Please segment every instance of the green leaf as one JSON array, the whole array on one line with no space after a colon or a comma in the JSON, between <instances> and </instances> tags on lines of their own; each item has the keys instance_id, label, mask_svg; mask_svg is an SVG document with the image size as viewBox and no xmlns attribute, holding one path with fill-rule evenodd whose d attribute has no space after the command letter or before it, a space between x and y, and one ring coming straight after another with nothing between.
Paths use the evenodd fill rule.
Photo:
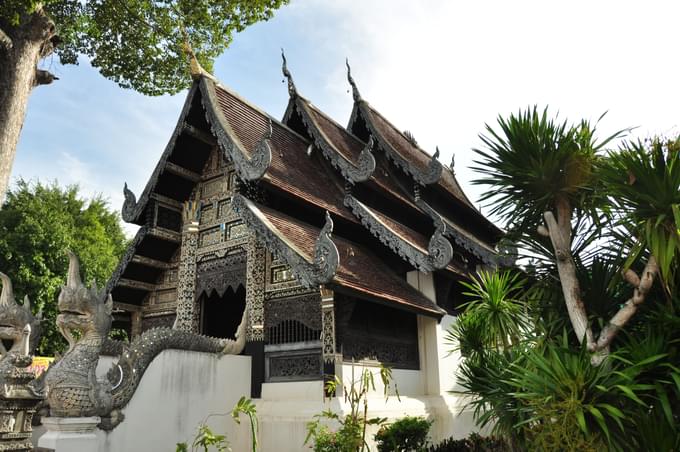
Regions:
<instances>
[{"instance_id":1,"label":"green leaf","mask_svg":"<svg viewBox=\"0 0 680 452\"><path fill-rule=\"evenodd\" d=\"M600 428L607 438L608 443L612 442L611 441L609 430L605 422L604 416L602 414L596 407L592 406L586 406L587 410L591 413L600 427Z\"/></svg>"},{"instance_id":2,"label":"green leaf","mask_svg":"<svg viewBox=\"0 0 680 452\"><path fill-rule=\"evenodd\" d=\"M617 408L609 404L603 403L605 404L599 404L599 406L606 410L612 417L619 427L620 431L624 431L623 422L622 424L622 419L625 419L625 415Z\"/></svg>"},{"instance_id":3,"label":"green leaf","mask_svg":"<svg viewBox=\"0 0 680 452\"><path fill-rule=\"evenodd\" d=\"M679 374L675 372L671 372L671 374L670 374L672 378L675 383L676 387L679 393L680 391L680 374Z\"/></svg>"},{"instance_id":4,"label":"green leaf","mask_svg":"<svg viewBox=\"0 0 680 452\"><path fill-rule=\"evenodd\" d=\"M579 426L581 430L584 434L588 435L588 431L585 418L583 411L581 407L577 407L575 412L577 421Z\"/></svg>"},{"instance_id":5,"label":"green leaf","mask_svg":"<svg viewBox=\"0 0 680 452\"><path fill-rule=\"evenodd\" d=\"M643 406L647 405L641 400L639 398L629 387L622 385L615 385L615 387L619 389L623 392L625 396L639 404Z\"/></svg>"},{"instance_id":6,"label":"green leaf","mask_svg":"<svg viewBox=\"0 0 680 452\"><path fill-rule=\"evenodd\" d=\"M667 395L663 388L659 385L656 385L656 391L657 397L660 403L664 413L666 419L671 426L675 425L674 422L674 418L670 403Z\"/></svg>"}]
</instances>

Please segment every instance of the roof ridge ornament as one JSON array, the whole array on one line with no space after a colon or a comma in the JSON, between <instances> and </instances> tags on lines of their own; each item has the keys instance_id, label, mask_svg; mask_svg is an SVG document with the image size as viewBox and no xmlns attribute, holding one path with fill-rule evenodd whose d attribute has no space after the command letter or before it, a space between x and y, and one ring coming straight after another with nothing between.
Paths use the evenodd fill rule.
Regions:
<instances>
[{"instance_id":1,"label":"roof ridge ornament","mask_svg":"<svg viewBox=\"0 0 680 452\"><path fill-rule=\"evenodd\" d=\"M412 145L417 147L418 145L417 141L414 136L412 132L408 130L404 130L402 133L409 143L413 144Z\"/></svg>"},{"instance_id":2,"label":"roof ridge ornament","mask_svg":"<svg viewBox=\"0 0 680 452\"><path fill-rule=\"evenodd\" d=\"M287 81L289 95L292 97L297 97L297 91L291 74L287 67L287 62L283 48L281 48L282 66L282 74L286 77Z\"/></svg>"},{"instance_id":3,"label":"roof ridge ornament","mask_svg":"<svg viewBox=\"0 0 680 452\"><path fill-rule=\"evenodd\" d=\"M129 189L127 184L125 181L123 190L124 194L124 202L121 211L121 215L124 221L129 222L134 221L134 218L137 207L137 202L136 197L133 191Z\"/></svg>"},{"instance_id":4,"label":"roof ridge ornament","mask_svg":"<svg viewBox=\"0 0 680 452\"><path fill-rule=\"evenodd\" d=\"M314 271L316 279L322 284L330 282L335 274L339 265L339 252L336 246L332 240L332 233L334 225L330 213L326 209L325 216L325 223L320 232L315 244L314 253Z\"/></svg>"},{"instance_id":5,"label":"roof ridge ornament","mask_svg":"<svg viewBox=\"0 0 680 452\"><path fill-rule=\"evenodd\" d=\"M351 68L348 61L348 58L346 58L347 76L348 81L352 88L352 92L354 101L357 102L361 101L362 99L356 84L351 74Z\"/></svg>"},{"instance_id":6,"label":"roof ridge ornament","mask_svg":"<svg viewBox=\"0 0 680 452\"><path fill-rule=\"evenodd\" d=\"M445 238L444 234L446 230L446 225L441 215L437 214L434 220L435 230L428 244L428 250L429 258L434 268L439 269L445 268L453 258L453 248L450 242Z\"/></svg>"},{"instance_id":7,"label":"roof ridge ornament","mask_svg":"<svg viewBox=\"0 0 680 452\"><path fill-rule=\"evenodd\" d=\"M451 172L451 173L455 175L455 151L452 155L451 160L449 165L449 169Z\"/></svg>"},{"instance_id":8,"label":"roof ridge ornament","mask_svg":"<svg viewBox=\"0 0 680 452\"><path fill-rule=\"evenodd\" d=\"M363 182L369 180L376 168L376 161L372 152L375 142L372 134L370 134L369 139L366 145L359 154L357 161L357 171L351 171L349 172L352 182Z\"/></svg>"},{"instance_id":9,"label":"roof ridge ornament","mask_svg":"<svg viewBox=\"0 0 680 452\"><path fill-rule=\"evenodd\" d=\"M250 165L259 168L268 168L272 158L271 139L273 135L273 125L271 117L267 116L268 122L267 127L255 147L250 160ZM279 156L283 157L281 148L279 151Z\"/></svg>"},{"instance_id":10,"label":"roof ridge ornament","mask_svg":"<svg viewBox=\"0 0 680 452\"><path fill-rule=\"evenodd\" d=\"M187 30L182 23L180 28L183 35L184 41L182 44L182 49L186 55L189 61L189 69L191 77L195 82L204 76L216 82L218 82L216 78L202 67L190 43L189 36Z\"/></svg>"},{"instance_id":11,"label":"roof ridge ornament","mask_svg":"<svg viewBox=\"0 0 680 452\"><path fill-rule=\"evenodd\" d=\"M433 184L439 181L442 175L443 166L438 159L440 151L437 145L435 152L432 156L425 170L422 174L420 178L420 182L425 185Z\"/></svg>"}]
</instances>

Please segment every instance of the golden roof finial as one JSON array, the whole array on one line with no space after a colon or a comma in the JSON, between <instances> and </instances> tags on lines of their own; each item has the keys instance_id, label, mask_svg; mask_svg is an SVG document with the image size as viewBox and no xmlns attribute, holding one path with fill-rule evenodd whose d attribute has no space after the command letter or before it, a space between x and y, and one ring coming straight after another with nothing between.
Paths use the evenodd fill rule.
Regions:
<instances>
[{"instance_id":1,"label":"golden roof finial","mask_svg":"<svg viewBox=\"0 0 680 452\"><path fill-rule=\"evenodd\" d=\"M216 80L214 76L207 72L201 65L190 43L189 36L187 31L183 24L181 24L180 28L183 35L184 41L182 44L182 49L184 53L185 53L189 60L189 68L190 74L193 80L199 80L201 76L205 76L212 79L212 80Z\"/></svg>"}]
</instances>

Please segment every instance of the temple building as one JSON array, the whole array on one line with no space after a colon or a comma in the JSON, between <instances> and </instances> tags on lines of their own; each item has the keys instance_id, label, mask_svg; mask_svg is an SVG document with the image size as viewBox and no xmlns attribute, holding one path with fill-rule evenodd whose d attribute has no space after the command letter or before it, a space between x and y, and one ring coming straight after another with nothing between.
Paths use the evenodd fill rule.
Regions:
<instances>
[{"instance_id":1,"label":"temple building","mask_svg":"<svg viewBox=\"0 0 680 452\"><path fill-rule=\"evenodd\" d=\"M107 287L114 300L115 326L127 329L132 336L161 325L224 338L233 337L245 311L247 322L247 343L244 353L252 357L251 396L260 398L264 384L325 379L340 372L347 363L384 364L396 370L413 371L422 382L421 393L444 392L443 372L436 364L444 355L441 343L446 318L452 319L463 299L459 281L480 268L508 264L495 248L503 233L476 209L458 184L453 170L420 148L412 135L397 128L361 96L347 66L354 104L347 127L340 125L300 94L284 61L283 71L288 81L289 102L282 120L275 119L205 73L196 76L171 138L143 192L137 198L126 186L123 219L140 227Z\"/></svg>"}]
</instances>

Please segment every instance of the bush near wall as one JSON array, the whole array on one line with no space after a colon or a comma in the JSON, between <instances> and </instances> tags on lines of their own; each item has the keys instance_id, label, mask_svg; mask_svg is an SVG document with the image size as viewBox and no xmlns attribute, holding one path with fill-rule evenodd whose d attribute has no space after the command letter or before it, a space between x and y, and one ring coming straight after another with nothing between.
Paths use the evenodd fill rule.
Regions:
<instances>
[{"instance_id":1,"label":"bush near wall","mask_svg":"<svg viewBox=\"0 0 680 452\"><path fill-rule=\"evenodd\" d=\"M426 452L510 452L511 450L502 439L494 437L483 437L473 432L468 438L460 439L450 438L436 445L430 447Z\"/></svg>"},{"instance_id":2,"label":"bush near wall","mask_svg":"<svg viewBox=\"0 0 680 452\"><path fill-rule=\"evenodd\" d=\"M391 424L383 426L374 437L379 452L400 452L405 451L422 452L426 452L428 433L432 422L421 417L415 417L407 416L398 420Z\"/></svg>"}]
</instances>

